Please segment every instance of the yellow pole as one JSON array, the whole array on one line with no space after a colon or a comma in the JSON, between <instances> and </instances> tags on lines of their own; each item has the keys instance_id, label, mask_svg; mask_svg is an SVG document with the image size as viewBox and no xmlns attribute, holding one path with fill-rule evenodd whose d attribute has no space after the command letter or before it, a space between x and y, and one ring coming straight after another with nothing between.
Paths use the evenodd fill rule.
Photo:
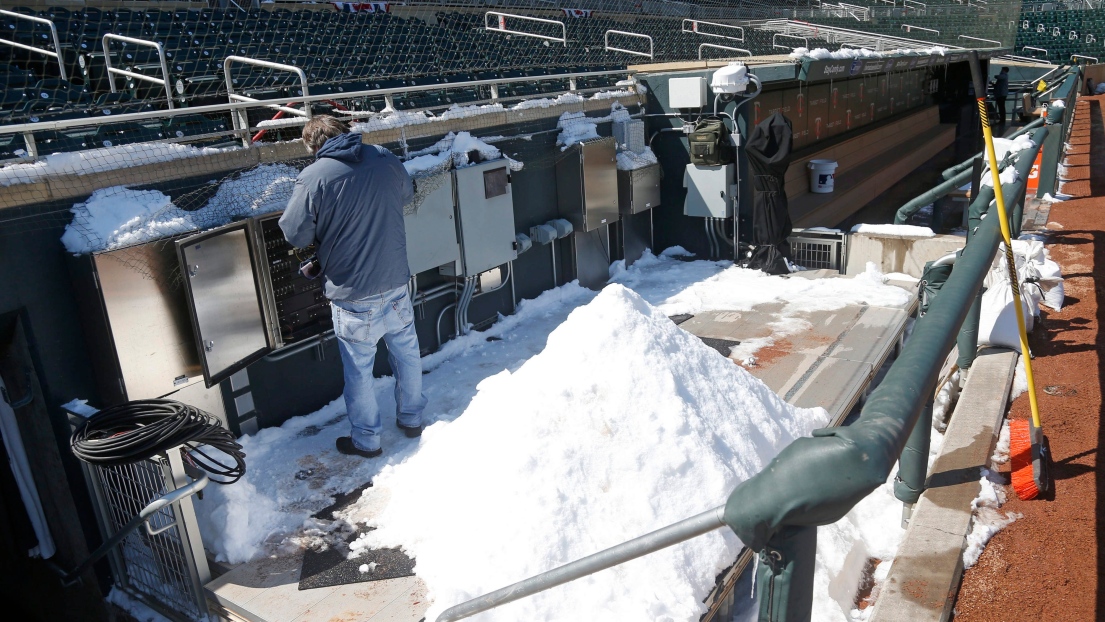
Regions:
<instances>
[{"instance_id":1,"label":"yellow pole","mask_svg":"<svg viewBox=\"0 0 1105 622\"><path fill-rule=\"evenodd\" d=\"M978 104L986 146L986 150L995 193L999 222L1005 246L1005 253L1019 332L1019 337L1027 382L1033 427L1041 428L1041 424L1035 386L1030 353L1014 256L1011 245L1011 234L1002 192L997 160L985 99L979 97Z\"/></svg>"}]
</instances>

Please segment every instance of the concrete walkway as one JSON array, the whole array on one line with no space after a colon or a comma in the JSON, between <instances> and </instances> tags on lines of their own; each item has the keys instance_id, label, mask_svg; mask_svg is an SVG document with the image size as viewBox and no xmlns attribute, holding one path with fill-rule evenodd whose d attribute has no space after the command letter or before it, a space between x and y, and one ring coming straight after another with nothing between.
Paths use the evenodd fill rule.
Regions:
<instances>
[{"instance_id":1,"label":"concrete walkway","mask_svg":"<svg viewBox=\"0 0 1105 622\"><path fill-rule=\"evenodd\" d=\"M871 620L881 622L937 622L950 617L963 570L962 555L972 523L971 503L980 491L981 469L989 464L998 432L1008 404L1008 396L1019 354L1009 350L988 348L981 351L972 368L946 431L943 448L933 465L927 484L928 488L915 507L906 533L887 579L878 596Z\"/></svg>"}]
</instances>

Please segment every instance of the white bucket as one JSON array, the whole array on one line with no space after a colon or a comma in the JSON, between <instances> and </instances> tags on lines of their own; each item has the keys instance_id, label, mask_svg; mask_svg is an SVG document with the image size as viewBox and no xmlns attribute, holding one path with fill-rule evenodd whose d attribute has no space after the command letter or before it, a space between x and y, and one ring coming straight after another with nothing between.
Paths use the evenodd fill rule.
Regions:
<instances>
[{"instance_id":1,"label":"white bucket","mask_svg":"<svg viewBox=\"0 0 1105 622\"><path fill-rule=\"evenodd\" d=\"M834 184L835 170L839 164L833 160L815 159L809 161L808 166L810 173L810 192L815 193L832 193L834 189Z\"/></svg>"}]
</instances>

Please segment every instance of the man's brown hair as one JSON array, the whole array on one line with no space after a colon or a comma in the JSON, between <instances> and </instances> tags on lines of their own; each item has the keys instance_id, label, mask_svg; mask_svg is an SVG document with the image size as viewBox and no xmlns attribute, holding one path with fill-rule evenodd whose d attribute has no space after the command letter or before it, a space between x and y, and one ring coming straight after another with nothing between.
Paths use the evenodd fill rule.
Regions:
<instances>
[{"instance_id":1,"label":"man's brown hair","mask_svg":"<svg viewBox=\"0 0 1105 622\"><path fill-rule=\"evenodd\" d=\"M305 125L302 132L302 136L304 143L312 153L316 153L329 139L349 132L349 128L346 123L330 115L318 115L309 120Z\"/></svg>"}]
</instances>

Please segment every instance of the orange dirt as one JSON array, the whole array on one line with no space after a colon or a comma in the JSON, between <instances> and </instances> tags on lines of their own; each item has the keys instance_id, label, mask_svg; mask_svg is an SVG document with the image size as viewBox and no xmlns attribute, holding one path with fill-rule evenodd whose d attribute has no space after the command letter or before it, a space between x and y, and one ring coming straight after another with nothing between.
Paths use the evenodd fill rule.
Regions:
<instances>
[{"instance_id":1,"label":"orange dirt","mask_svg":"<svg viewBox=\"0 0 1105 622\"><path fill-rule=\"evenodd\" d=\"M1045 309L1042 325L1030 338L1043 428L1050 441L1053 459L1054 492L1032 501L1019 501L1007 485L1008 501L1001 511L1023 513L1024 517L994 536L976 565L965 573L955 610L957 622L989 622L1015 620L1095 621L1105 616L1100 603L1105 603L1105 541L1097 536L1105 517L1105 473L1100 467L1105 449L1105 429L1101 425L1104 338L1099 334L1099 322L1105 311L1105 120L1102 116L1105 96L1081 98L1076 109L1077 153L1085 154L1083 178L1068 182L1063 190L1079 198L1051 206L1048 246L1052 257L1064 268L1066 305L1059 313ZM1013 402L1010 417L1023 419L1029 416L1027 393Z\"/></svg>"}]
</instances>

